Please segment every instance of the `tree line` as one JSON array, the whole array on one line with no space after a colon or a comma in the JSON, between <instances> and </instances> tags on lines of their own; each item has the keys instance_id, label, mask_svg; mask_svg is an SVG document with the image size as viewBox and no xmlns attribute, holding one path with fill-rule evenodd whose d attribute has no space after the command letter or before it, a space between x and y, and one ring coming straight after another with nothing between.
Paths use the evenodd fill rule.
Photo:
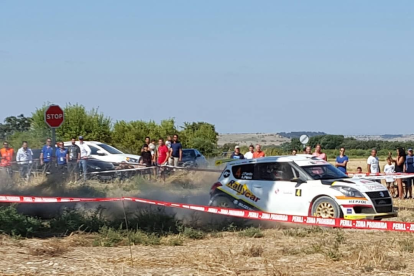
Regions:
<instances>
[{"instance_id":1,"label":"tree line","mask_svg":"<svg viewBox=\"0 0 414 276\"><path fill-rule=\"evenodd\" d=\"M56 130L57 140L69 141L73 137L81 135L87 140L104 142L114 146L123 151L134 154L139 154L145 137L149 135L152 139L165 138L169 135L178 134L184 148L196 148L207 156L218 156L226 152L232 152L236 144L231 143L217 147L218 135L213 124L202 122L186 122L181 126L177 127L174 119L165 119L160 122L136 120L132 121L113 121L110 117L106 116L97 109L86 110L84 106L77 104L67 104L64 108L65 120L61 127ZM32 148L39 148L43 145L46 138L51 136L51 130L44 121L44 111L48 106L44 105L33 112L31 117L26 117L22 115L7 117L0 126L0 139L9 141L12 146L16 148L20 147L22 141L28 141ZM342 135L317 135L310 137L308 145L314 148L317 144L321 145L323 150L332 157L338 154L340 147L346 147L348 156L363 157L368 156L371 149L376 148L380 155L387 156L389 151L394 152L399 147L406 149L414 147L414 141L401 142L397 141L359 140L352 138L346 138ZM303 147L298 138L294 137L291 141L278 146L267 146L263 148L267 155L278 155L289 154L294 148L300 152ZM248 147L242 147L242 152L247 151Z\"/></svg>"},{"instance_id":2,"label":"tree line","mask_svg":"<svg viewBox=\"0 0 414 276\"><path fill-rule=\"evenodd\" d=\"M159 123L152 121L147 122L142 120L126 121L123 120L114 122L110 117L106 116L97 109L87 110L84 106L77 104L68 104L63 108L65 115L65 120L61 127L56 129L56 136L58 140L68 141L73 137L81 135L88 141L98 141L107 143L116 147L123 151L133 154L139 154L146 136L156 140L177 134L179 135L181 142L185 148L196 148L208 157L217 154L217 146L218 134L215 129L214 125L204 122L185 122L183 126L177 127L173 118L163 120ZM21 146L22 141L28 141L31 148L40 148L44 143L46 138L51 136L51 130L44 121L44 115L47 105L35 110L29 118L23 115L7 117L2 125L0 123L0 139L8 141L15 149Z\"/></svg>"}]
</instances>

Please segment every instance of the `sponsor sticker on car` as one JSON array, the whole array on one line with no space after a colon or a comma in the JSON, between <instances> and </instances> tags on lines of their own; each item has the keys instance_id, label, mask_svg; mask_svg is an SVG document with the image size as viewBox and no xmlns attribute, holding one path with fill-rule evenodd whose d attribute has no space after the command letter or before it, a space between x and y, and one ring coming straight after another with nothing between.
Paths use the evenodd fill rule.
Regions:
<instances>
[{"instance_id":1,"label":"sponsor sticker on car","mask_svg":"<svg viewBox=\"0 0 414 276\"><path fill-rule=\"evenodd\" d=\"M237 192L237 195L241 195L255 202L257 202L261 199L254 194L254 193L250 191L246 184L242 184L237 182L237 181L232 180L227 184L225 185L229 188Z\"/></svg>"}]
</instances>

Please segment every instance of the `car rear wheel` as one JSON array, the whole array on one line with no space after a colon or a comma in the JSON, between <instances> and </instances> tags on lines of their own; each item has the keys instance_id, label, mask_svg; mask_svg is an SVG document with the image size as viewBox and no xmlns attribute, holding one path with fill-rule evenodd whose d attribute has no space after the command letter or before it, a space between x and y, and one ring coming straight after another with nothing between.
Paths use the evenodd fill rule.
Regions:
<instances>
[{"instance_id":1,"label":"car rear wheel","mask_svg":"<svg viewBox=\"0 0 414 276\"><path fill-rule=\"evenodd\" d=\"M236 207L232 200L229 198L225 196L218 196L214 198L211 205L212 206L223 208L230 208L235 209Z\"/></svg>"},{"instance_id":2,"label":"car rear wheel","mask_svg":"<svg viewBox=\"0 0 414 276\"><path fill-rule=\"evenodd\" d=\"M340 208L336 202L331 198L329 197L324 196L319 198L313 203L312 210L312 215L317 217L328 218L337 218L341 217L341 212Z\"/></svg>"}]
</instances>

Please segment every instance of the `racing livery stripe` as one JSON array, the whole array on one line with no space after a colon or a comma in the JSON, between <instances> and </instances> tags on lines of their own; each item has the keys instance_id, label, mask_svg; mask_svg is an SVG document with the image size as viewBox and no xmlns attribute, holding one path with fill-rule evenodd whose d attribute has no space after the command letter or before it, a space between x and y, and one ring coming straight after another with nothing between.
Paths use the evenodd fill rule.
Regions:
<instances>
[{"instance_id":1,"label":"racing livery stripe","mask_svg":"<svg viewBox=\"0 0 414 276\"><path fill-rule=\"evenodd\" d=\"M223 192L237 200L242 201L247 204L253 207L254 208L258 209L256 210L265 211L263 210L254 204L245 200L246 199L240 198L239 198L225 190L220 187L215 188Z\"/></svg>"},{"instance_id":2,"label":"racing livery stripe","mask_svg":"<svg viewBox=\"0 0 414 276\"><path fill-rule=\"evenodd\" d=\"M356 200L367 201L367 199L366 198L354 197L338 196L335 197L339 200Z\"/></svg>"}]
</instances>

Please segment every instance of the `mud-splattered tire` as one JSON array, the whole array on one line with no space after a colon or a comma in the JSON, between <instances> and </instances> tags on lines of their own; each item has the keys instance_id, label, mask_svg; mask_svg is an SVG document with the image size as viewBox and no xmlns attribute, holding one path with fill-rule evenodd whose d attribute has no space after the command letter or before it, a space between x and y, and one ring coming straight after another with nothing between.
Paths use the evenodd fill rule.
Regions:
<instances>
[{"instance_id":1,"label":"mud-splattered tire","mask_svg":"<svg viewBox=\"0 0 414 276\"><path fill-rule=\"evenodd\" d=\"M223 208L230 208L235 209L236 207L232 200L228 197L224 196L218 196L213 199L211 206Z\"/></svg>"},{"instance_id":2,"label":"mud-splattered tire","mask_svg":"<svg viewBox=\"0 0 414 276\"><path fill-rule=\"evenodd\" d=\"M342 217L341 209L340 208L336 202L331 198L326 196L324 196L319 198L313 203L312 207L312 211L311 215L313 216L325 218L338 218Z\"/></svg>"}]
</instances>

